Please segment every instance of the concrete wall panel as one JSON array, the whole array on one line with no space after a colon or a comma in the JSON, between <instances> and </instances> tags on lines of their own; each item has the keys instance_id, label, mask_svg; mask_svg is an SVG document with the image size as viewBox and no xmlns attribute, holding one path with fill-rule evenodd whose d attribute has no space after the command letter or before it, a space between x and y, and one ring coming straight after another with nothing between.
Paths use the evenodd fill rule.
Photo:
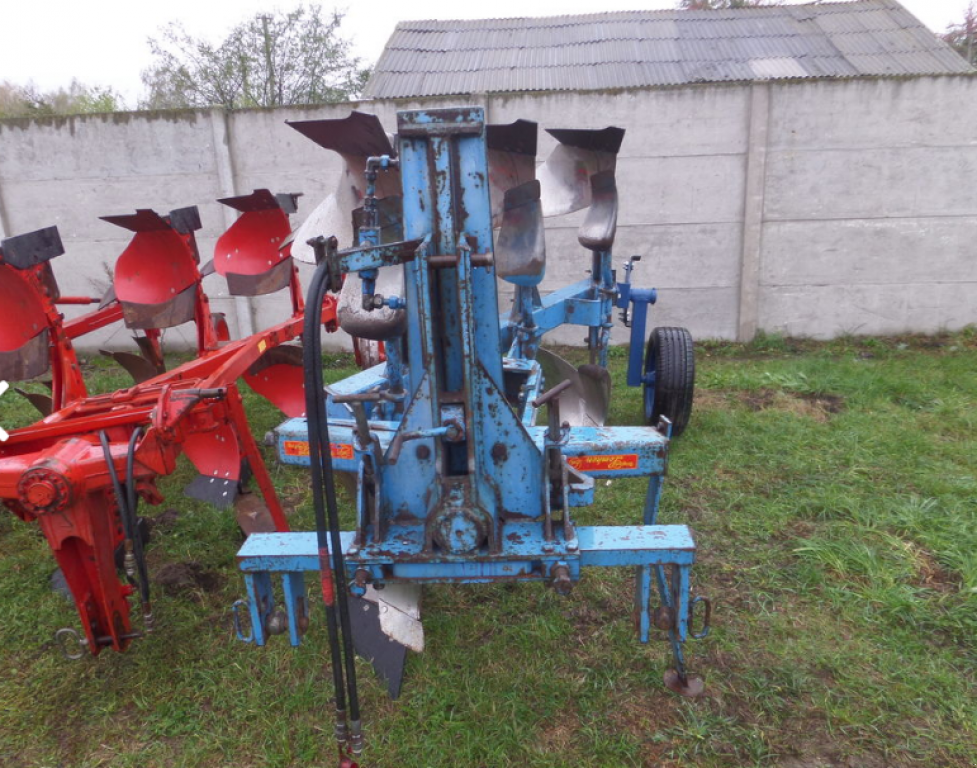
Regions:
<instances>
[{"instance_id":1,"label":"concrete wall panel","mask_svg":"<svg viewBox=\"0 0 977 768\"><path fill-rule=\"evenodd\" d=\"M520 118L540 123L540 160L551 151L556 142L542 129L551 128L603 128L614 124L627 130L620 157L665 157L707 155L740 154L746 151L748 88L704 88L622 91L604 94L573 94L565 93L492 96L489 117L492 123L508 123Z\"/></svg>"},{"instance_id":2,"label":"concrete wall panel","mask_svg":"<svg viewBox=\"0 0 977 768\"><path fill-rule=\"evenodd\" d=\"M765 291L761 309L761 327L770 332L826 339L846 334L861 335L875 335L909 333L931 333L947 330L958 330L974 322L974 298L977 294L977 282L953 282L903 285L875 284L789 287L771 288Z\"/></svg>"},{"instance_id":3,"label":"concrete wall panel","mask_svg":"<svg viewBox=\"0 0 977 768\"><path fill-rule=\"evenodd\" d=\"M973 130L975 82L969 77L919 77L900 80L853 80L842 83L827 81L805 83L797 82L771 85L770 149L870 149L878 147L913 147L976 146L977 138Z\"/></svg>"},{"instance_id":4,"label":"concrete wall panel","mask_svg":"<svg viewBox=\"0 0 977 768\"><path fill-rule=\"evenodd\" d=\"M377 114L390 132L398 109L475 103L486 106L491 123L531 118L545 127L626 127L618 174L620 213L615 262L618 269L628 255L643 254L635 282L662 289L653 323L688 325L696 336L735 337L745 315L765 330L804 335L925 331L977 322L975 261L970 248L977 234L977 133L977 80L967 76L693 87L595 93L516 94L235 112L145 113L35 121L0 121L0 227L6 236L57 223L70 253L55 265L64 291L90 293L128 241L128 232L98 221L98 216L151 207L161 211L192 204L200 205L204 228L199 237L202 260L211 258L215 239L232 219L214 198L259 188L302 193L296 227L336 185L340 159L286 126L285 120L345 117L351 107ZM549 263L543 291L583 277L590 257L575 241L584 213L546 220ZM284 294L251 302L256 328L283 320L289 308ZM237 306L220 277L205 282L216 310L225 311L234 331ZM541 130L538 156L541 163L556 142ZM583 332L573 328L558 337L579 344ZM747 167L752 168L751 203L745 200ZM173 341L193 337L181 328L168 334ZM745 257L759 269L742 270ZM739 303L751 299L747 316Z\"/></svg>"},{"instance_id":5,"label":"concrete wall panel","mask_svg":"<svg viewBox=\"0 0 977 768\"><path fill-rule=\"evenodd\" d=\"M667 224L697 224L736 223L742 220L745 164L743 156L727 155L664 158L620 158L616 172L620 207L620 221L648 226Z\"/></svg>"},{"instance_id":6,"label":"concrete wall panel","mask_svg":"<svg viewBox=\"0 0 977 768\"><path fill-rule=\"evenodd\" d=\"M904 284L944 282L951 276L960 281L977 282L977 259L973 256L977 237L977 217L963 218L943 218L777 222L767 223L765 230L761 282L765 286L841 285L856 284Z\"/></svg>"},{"instance_id":7,"label":"concrete wall panel","mask_svg":"<svg viewBox=\"0 0 977 768\"><path fill-rule=\"evenodd\" d=\"M212 135L208 113L188 111L165 113L129 113L40 119L36 121L24 119L0 121L0 179L15 179L36 181L72 178L99 180L116 177L141 177L207 174L214 170Z\"/></svg>"},{"instance_id":8,"label":"concrete wall panel","mask_svg":"<svg viewBox=\"0 0 977 768\"><path fill-rule=\"evenodd\" d=\"M886 147L844 150L771 151L767 159L766 202L764 212L766 220L807 220L944 216L972 216L977 214L977 184L972 183L977 173L977 146L920 148Z\"/></svg>"},{"instance_id":9,"label":"concrete wall panel","mask_svg":"<svg viewBox=\"0 0 977 768\"><path fill-rule=\"evenodd\" d=\"M3 186L4 205L11 235L57 224L64 241L110 241L124 243L132 236L129 231L100 220L101 216L134 213L137 208L151 208L164 215L173 209L193 205L199 205L204 232L216 236L222 229L220 206L214 200L220 193L213 176L154 176L148 180L132 177L114 177L110 179L65 179L57 182L47 181L5 182Z\"/></svg>"}]
</instances>

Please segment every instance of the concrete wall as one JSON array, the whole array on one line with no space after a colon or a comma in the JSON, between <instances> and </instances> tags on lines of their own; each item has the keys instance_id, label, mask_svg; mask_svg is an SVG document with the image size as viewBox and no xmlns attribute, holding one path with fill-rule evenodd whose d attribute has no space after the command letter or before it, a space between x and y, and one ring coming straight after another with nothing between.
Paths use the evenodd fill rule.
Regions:
<instances>
[{"instance_id":1,"label":"concrete wall","mask_svg":"<svg viewBox=\"0 0 977 768\"><path fill-rule=\"evenodd\" d=\"M977 322L977 263L970 248L977 235L977 139L977 80L965 76L903 80L824 81L638 90L601 94L534 94L355 105L377 114L392 131L397 108L468 103L484 104L493 123L532 118L545 127L626 127L627 133L617 167L620 203L616 259L642 253L635 282L660 288L654 323L687 325L696 337L749 338L758 330L821 337L950 329ZM127 233L96 218L149 206L161 211L192 204L200 205L204 228L199 241L205 259L233 215L213 200L259 187L305 193L296 222L334 188L340 161L283 124L285 120L344 116L351 105L269 111L149 113L33 121L0 121L0 229L6 236L57 223L68 251L54 265L65 293L94 293L107 283L107 271L127 241ZM583 212L547 220L548 263L544 291L580 278L589 258L575 240ZM287 313L284 297L264 297L249 303L228 297L222 279L214 275L205 282L217 310L226 312L233 328L270 325ZM538 157L545 158L556 142L541 131ZM126 345L124 330L92 343ZM581 331L560 332L558 341L580 343ZM170 341L191 340L188 329L175 329Z\"/></svg>"}]
</instances>

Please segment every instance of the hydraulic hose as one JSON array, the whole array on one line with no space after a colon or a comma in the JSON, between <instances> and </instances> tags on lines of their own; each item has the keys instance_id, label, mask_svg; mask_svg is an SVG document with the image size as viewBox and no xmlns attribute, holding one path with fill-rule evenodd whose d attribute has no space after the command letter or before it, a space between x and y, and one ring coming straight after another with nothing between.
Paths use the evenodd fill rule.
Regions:
<instances>
[{"instance_id":1,"label":"hydraulic hose","mask_svg":"<svg viewBox=\"0 0 977 768\"><path fill-rule=\"evenodd\" d=\"M149 584L142 544L135 515L134 482L131 490L122 486L111 454L111 447L106 431L99 431L99 438L122 524L126 545L125 558L133 557L138 577L134 580L139 590L147 631L152 631L152 618L149 600ZM134 454L134 446L139 434L138 429L130 439L130 454ZM129 462L134 461L130 455L127 459L127 476L131 471ZM128 573L133 569L126 563L127 578L132 578Z\"/></svg>"},{"instance_id":2,"label":"hydraulic hose","mask_svg":"<svg viewBox=\"0 0 977 768\"><path fill-rule=\"evenodd\" d=\"M153 630L153 619L151 604L150 584L142 537L139 531L137 511L138 507L138 495L136 487L135 468L135 452L138 441L142 434L142 426L137 426L130 437L127 450L126 473L126 512L130 519L130 526L133 533L133 552L137 566L140 594L143 610L145 628L148 633Z\"/></svg>"},{"instance_id":3,"label":"hydraulic hose","mask_svg":"<svg viewBox=\"0 0 977 768\"><path fill-rule=\"evenodd\" d=\"M348 590L331 458L329 431L324 396L321 355L322 302L331 280L327 265L323 260L313 276L307 296L303 337L304 359L304 378L314 505L324 604L326 612L336 700L337 720L337 738L345 742L345 707L348 695L351 750L357 755L362 749L362 737L354 654L349 615ZM321 250L325 242L320 237L313 246Z\"/></svg>"}]
</instances>

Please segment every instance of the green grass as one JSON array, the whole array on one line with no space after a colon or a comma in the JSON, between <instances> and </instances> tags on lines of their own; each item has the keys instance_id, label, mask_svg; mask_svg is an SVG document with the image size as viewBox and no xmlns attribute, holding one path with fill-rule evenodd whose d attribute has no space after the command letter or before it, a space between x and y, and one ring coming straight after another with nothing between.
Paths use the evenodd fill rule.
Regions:
<instances>
[{"instance_id":1,"label":"green grass","mask_svg":"<svg viewBox=\"0 0 977 768\"><path fill-rule=\"evenodd\" d=\"M977 333L968 331L934 338L853 339L819 343L767 336L750 345L700 344L697 403L687 434L674 443L663 501L663 520L692 524L700 550L693 586L714 601L713 634L687 646L692 668L706 679L706 696L692 701L676 698L660 684L668 662L664 643L637 644L630 625L632 576L622 571L590 572L567 599L539 585L436 586L425 590L426 652L410 658L403 696L391 703L366 664L360 666L369 747L367 766L968 766L977 764L977 440ZM194 474L187 466L161 484L169 506L180 512L170 527L158 527L149 552L154 574L167 564L197 561L210 579L204 587L157 593L158 632L126 652L68 663L52 649L52 631L77 622L72 605L48 589L54 561L36 528L0 515L0 764L7 766L298 766L335 764L324 637L319 613L302 649L292 649L281 637L260 650L234 640L227 606L244 591L233 559L241 540L231 516L183 498L179 490ZM644 491L639 481L599 482L597 506L576 511L579 523L635 523ZM307 475L272 463L271 472L299 527L311 524ZM614 424L638 423L641 393L624 387L624 351L613 350ZM275 409L249 396L255 434L260 437L280 419ZM90 375L100 390L122 386L125 380L101 366ZM6 397L1 421L8 427L32 417ZM349 374L349 359L329 360L331 378Z\"/></svg>"}]
</instances>

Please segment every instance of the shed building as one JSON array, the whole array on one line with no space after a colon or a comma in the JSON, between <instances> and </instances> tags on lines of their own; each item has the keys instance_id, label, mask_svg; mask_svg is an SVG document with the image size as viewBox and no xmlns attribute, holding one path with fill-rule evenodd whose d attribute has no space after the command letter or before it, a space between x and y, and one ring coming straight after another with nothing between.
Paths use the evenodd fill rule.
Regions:
<instances>
[{"instance_id":1,"label":"shed building","mask_svg":"<svg viewBox=\"0 0 977 768\"><path fill-rule=\"evenodd\" d=\"M723 11L651 11L500 20L403 22L396 27L360 103L226 112L220 109L0 121L0 237L58 224L68 252L54 264L65 294L101 295L108 268L127 244L126 232L97 218L147 207L162 211L198 204L204 227L198 239L205 260L234 213L214 201L264 187L279 192L303 192L298 220L336 187L340 161L287 127L284 120L346 117L351 107L375 113L393 131L396 109L478 103L494 124L532 118L544 128L621 126L627 130L618 165L620 213L615 260L642 253L635 281L661 289L653 320L660 325L686 325L697 338L751 338L757 330L816 337L934 331L977 323L977 134L977 81L967 63L894 0L861 0ZM543 291L579 278L590 262L575 237L582 213L547 220L548 266ZM289 312L284 296L232 300L218 275L204 284L236 332L277 322ZM132 347L124 328L111 337L84 337L83 345ZM193 329L176 329L168 338L193 344ZM554 147L549 135L540 131L539 160ZM580 344L583 334L570 330L558 340Z\"/></svg>"},{"instance_id":2,"label":"shed building","mask_svg":"<svg viewBox=\"0 0 977 768\"><path fill-rule=\"evenodd\" d=\"M709 11L645 11L534 18L400 22L388 42L365 92L372 99L462 98L486 104L492 123L531 118L545 127L601 127L613 123L628 129L618 166L621 212L617 254L644 253L637 279L662 288L658 320L686 324L699 336L752 338L756 330L826 337L846 333L886 333L956 328L977 321L977 262L971 249L977 235L977 195L971 182L977 163L973 131L974 83L968 63L895 0L858 1ZM577 218L548 222L549 286L562 284L587 263L573 242ZM541 142L540 159L552 146Z\"/></svg>"}]
</instances>

